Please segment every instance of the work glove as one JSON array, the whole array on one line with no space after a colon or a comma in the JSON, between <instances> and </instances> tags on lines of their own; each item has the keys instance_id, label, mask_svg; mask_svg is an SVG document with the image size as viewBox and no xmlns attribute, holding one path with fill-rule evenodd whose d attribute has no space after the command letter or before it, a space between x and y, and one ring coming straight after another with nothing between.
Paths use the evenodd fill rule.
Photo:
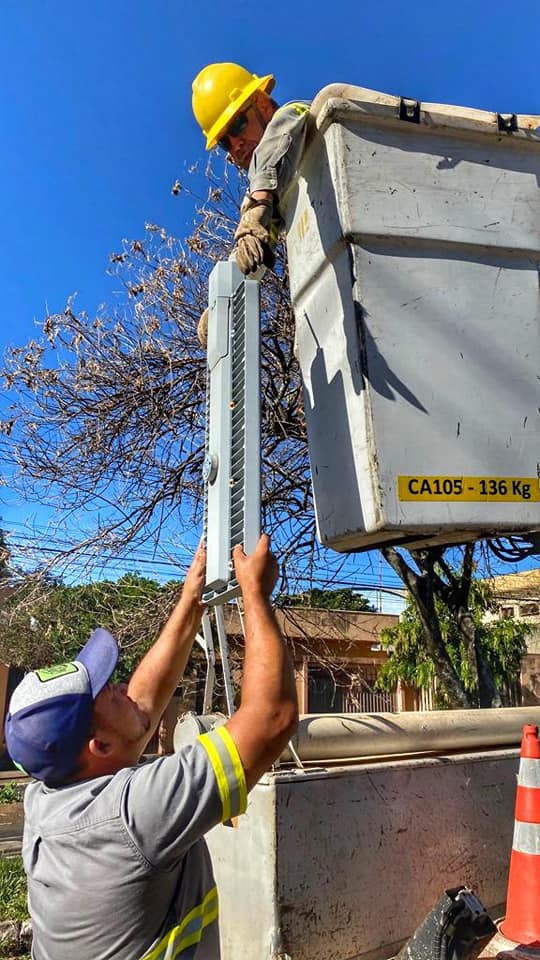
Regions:
<instances>
[{"instance_id":1,"label":"work glove","mask_svg":"<svg viewBox=\"0 0 540 960\"><path fill-rule=\"evenodd\" d=\"M243 203L241 209L241 217L234 236L236 243L233 255L240 270L245 274L254 273L263 265L273 266L274 260L270 236L273 210L273 201L269 199L257 200L248 197Z\"/></svg>"},{"instance_id":2,"label":"work glove","mask_svg":"<svg viewBox=\"0 0 540 960\"><path fill-rule=\"evenodd\" d=\"M200 344L205 350L207 346L208 332L208 308L206 308L201 315L198 323L197 330L197 335Z\"/></svg>"}]
</instances>

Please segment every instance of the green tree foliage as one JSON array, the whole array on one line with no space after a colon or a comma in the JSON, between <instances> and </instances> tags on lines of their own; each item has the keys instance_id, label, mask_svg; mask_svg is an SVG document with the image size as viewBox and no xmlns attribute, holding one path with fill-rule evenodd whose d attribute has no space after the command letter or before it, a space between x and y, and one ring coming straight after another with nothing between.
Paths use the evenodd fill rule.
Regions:
<instances>
[{"instance_id":1,"label":"green tree foliage","mask_svg":"<svg viewBox=\"0 0 540 960\"><path fill-rule=\"evenodd\" d=\"M161 585L155 581L130 572L115 582L109 580L74 586L67 586L40 582L37 589L32 585L25 586L6 604L1 615L0 646L0 660L23 668L32 669L48 664L72 659L82 647L95 627L100 625L112 632L119 642L121 653L121 672L128 673L152 643L166 617L179 590L179 584Z\"/></svg>"},{"instance_id":2,"label":"green tree foliage","mask_svg":"<svg viewBox=\"0 0 540 960\"><path fill-rule=\"evenodd\" d=\"M23 798L23 794L21 790L20 785L12 781L8 781L0 784L0 805L7 805L19 802L21 802Z\"/></svg>"},{"instance_id":3,"label":"green tree foliage","mask_svg":"<svg viewBox=\"0 0 540 960\"><path fill-rule=\"evenodd\" d=\"M495 620L486 624L483 620L486 612L494 610L493 595L485 581L472 581L468 606L474 627L475 641L490 671L503 705L510 705L510 690L518 679L522 659L526 652L526 637L531 632L528 624L511 619ZM393 690L398 681L419 688L429 688L437 677L436 664L426 645L424 629L415 602L411 597L397 626L381 631L381 642L389 655L379 674L378 689ZM471 701L470 706L478 706L478 673L471 662L470 651L453 613L443 601L435 598L435 608L446 653L458 678ZM439 683L435 692L436 706L449 707L454 705L447 689Z\"/></svg>"},{"instance_id":4,"label":"green tree foliage","mask_svg":"<svg viewBox=\"0 0 540 960\"><path fill-rule=\"evenodd\" d=\"M294 595L285 594L279 597L279 607L300 607L329 609L345 611L345 610L375 612L368 599L360 594L355 590L348 588L329 590L324 590L317 587L310 590Z\"/></svg>"}]
</instances>

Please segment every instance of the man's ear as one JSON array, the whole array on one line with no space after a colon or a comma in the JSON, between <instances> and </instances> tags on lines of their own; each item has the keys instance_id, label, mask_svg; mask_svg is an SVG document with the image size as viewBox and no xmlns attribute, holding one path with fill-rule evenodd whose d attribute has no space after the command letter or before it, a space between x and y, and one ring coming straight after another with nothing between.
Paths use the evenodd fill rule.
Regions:
<instances>
[{"instance_id":1,"label":"man's ear","mask_svg":"<svg viewBox=\"0 0 540 960\"><path fill-rule=\"evenodd\" d=\"M268 95L260 91L256 101L256 103L258 108L266 123L269 123L276 109L272 100Z\"/></svg>"},{"instance_id":2,"label":"man's ear","mask_svg":"<svg viewBox=\"0 0 540 960\"><path fill-rule=\"evenodd\" d=\"M88 741L88 751L94 756L102 759L110 755L113 749L113 745L109 742L97 737L94 737Z\"/></svg>"}]
</instances>

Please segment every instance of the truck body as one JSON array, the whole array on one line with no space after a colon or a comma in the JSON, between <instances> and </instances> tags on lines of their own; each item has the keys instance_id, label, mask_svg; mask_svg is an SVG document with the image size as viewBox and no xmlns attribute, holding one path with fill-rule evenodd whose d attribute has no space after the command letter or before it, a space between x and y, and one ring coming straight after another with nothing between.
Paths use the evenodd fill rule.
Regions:
<instances>
[{"instance_id":1,"label":"truck body","mask_svg":"<svg viewBox=\"0 0 540 960\"><path fill-rule=\"evenodd\" d=\"M473 888L494 917L503 915L512 837L518 749L440 755L436 757L361 763L302 771L288 770L267 774L251 793L247 812L234 827L218 826L207 837L219 892L223 960L369 960L388 960L409 937L446 888L463 883Z\"/></svg>"},{"instance_id":2,"label":"truck body","mask_svg":"<svg viewBox=\"0 0 540 960\"><path fill-rule=\"evenodd\" d=\"M220 897L220 924L223 960L380 960L396 955L446 889L463 885L471 887L494 918L504 915L513 828L520 739L524 722L540 723L540 707L417 713L303 716L292 750L285 751L281 765L264 776L249 796L247 812L232 824L220 825L207 835ZM217 718L188 719L178 724L174 745L179 749Z\"/></svg>"},{"instance_id":3,"label":"truck body","mask_svg":"<svg viewBox=\"0 0 540 960\"><path fill-rule=\"evenodd\" d=\"M409 101L353 86L333 85L320 92L312 107L312 131L296 179L283 200L292 302L295 311L297 348L305 390L305 408L319 540L337 550L367 549L386 544L445 544L540 528L540 417L538 381L540 366L540 313L538 291L540 260L540 117L504 117L484 111Z\"/></svg>"}]
</instances>

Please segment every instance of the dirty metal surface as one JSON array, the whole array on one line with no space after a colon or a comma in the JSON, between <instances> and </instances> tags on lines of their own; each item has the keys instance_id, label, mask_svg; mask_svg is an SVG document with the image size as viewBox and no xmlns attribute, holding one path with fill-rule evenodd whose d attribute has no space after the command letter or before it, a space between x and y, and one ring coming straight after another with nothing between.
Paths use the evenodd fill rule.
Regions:
<instances>
[{"instance_id":1,"label":"dirty metal surface","mask_svg":"<svg viewBox=\"0 0 540 960\"><path fill-rule=\"evenodd\" d=\"M223 960L273 960L284 955L296 960L388 960L407 940L446 888L464 883L473 889L493 916L502 914L512 836L518 750L499 751L320 770L270 774L251 794L247 813L236 829L220 827L210 833L209 842L220 893Z\"/></svg>"},{"instance_id":2,"label":"dirty metal surface","mask_svg":"<svg viewBox=\"0 0 540 960\"><path fill-rule=\"evenodd\" d=\"M250 796L247 812L239 818L235 827L218 825L206 838L210 851L219 894L222 960L264 960L270 958L278 960L280 947L279 920L275 895L277 864L275 797L275 782L271 778L257 786Z\"/></svg>"},{"instance_id":3,"label":"dirty metal surface","mask_svg":"<svg viewBox=\"0 0 540 960\"><path fill-rule=\"evenodd\" d=\"M355 957L385 958L392 955L398 945L410 936L445 888L463 883L473 888L489 910L505 901L507 874L512 837L517 751L503 751L492 754L384 764L367 769L357 768L348 776L300 782L278 788L277 823L279 862L277 895L285 942L295 946L291 954L297 960L334 960Z\"/></svg>"}]
</instances>

